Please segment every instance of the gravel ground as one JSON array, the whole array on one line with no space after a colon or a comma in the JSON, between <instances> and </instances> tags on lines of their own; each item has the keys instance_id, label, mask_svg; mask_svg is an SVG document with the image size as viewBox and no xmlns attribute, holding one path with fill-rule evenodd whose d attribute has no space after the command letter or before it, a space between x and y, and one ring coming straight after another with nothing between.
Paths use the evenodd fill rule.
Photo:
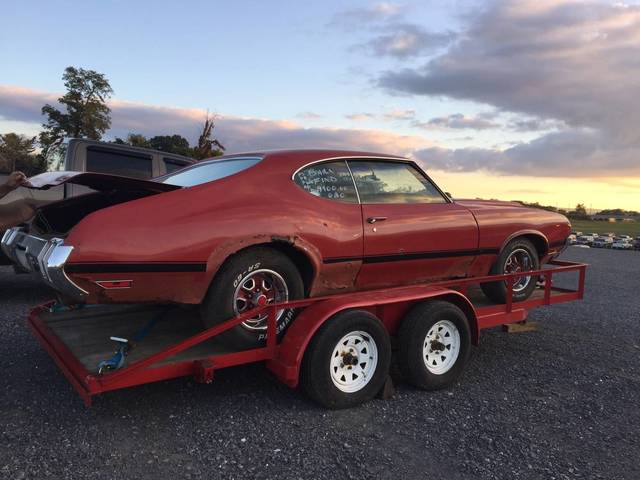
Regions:
<instances>
[{"instance_id":1,"label":"gravel ground","mask_svg":"<svg viewBox=\"0 0 640 480\"><path fill-rule=\"evenodd\" d=\"M212 385L201 385L184 378L106 394L87 410L54 364L27 331L23 321L29 307L47 298L47 292L26 276L17 277L0 266L0 363L3 375L0 385L0 478L260 478L501 478L589 478L640 479L640 361L640 253L570 248L563 258L591 263L586 301L538 309L531 318L541 322L539 332L509 335L498 329L484 333L460 382L448 390L428 394L399 383L393 400L376 400L357 409L333 412L318 408L299 393L277 383L260 365L220 371Z\"/></svg>"}]
</instances>

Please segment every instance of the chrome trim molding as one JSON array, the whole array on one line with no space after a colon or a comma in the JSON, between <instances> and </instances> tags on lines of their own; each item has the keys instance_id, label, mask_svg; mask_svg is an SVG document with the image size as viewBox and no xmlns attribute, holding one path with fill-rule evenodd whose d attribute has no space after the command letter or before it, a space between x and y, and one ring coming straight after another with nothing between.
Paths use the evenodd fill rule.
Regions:
<instances>
[{"instance_id":1,"label":"chrome trim molding","mask_svg":"<svg viewBox=\"0 0 640 480\"><path fill-rule=\"evenodd\" d=\"M298 168L294 172L291 176L291 180L295 180L295 175L301 170L315 164L328 162L336 160L344 160L346 164L348 159L370 159L381 160L398 161L406 163L414 163L410 159L402 157L381 156L365 155L359 155L357 156L344 156L323 158L318 160L312 161Z\"/></svg>"}]
</instances>

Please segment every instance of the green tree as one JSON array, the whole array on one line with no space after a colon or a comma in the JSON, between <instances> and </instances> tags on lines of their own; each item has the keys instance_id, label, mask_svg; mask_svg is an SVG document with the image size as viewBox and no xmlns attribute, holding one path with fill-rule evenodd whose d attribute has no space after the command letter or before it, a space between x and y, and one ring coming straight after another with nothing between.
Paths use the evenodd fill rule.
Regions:
<instances>
[{"instance_id":1,"label":"green tree","mask_svg":"<svg viewBox=\"0 0 640 480\"><path fill-rule=\"evenodd\" d=\"M572 218L577 219L588 219L589 217L586 208L584 204L578 203L580 204L577 204L573 212L569 212L569 216Z\"/></svg>"},{"instance_id":2,"label":"green tree","mask_svg":"<svg viewBox=\"0 0 640 480\"><path fill-rule=\"evenodd\" d=\"M109 129L111 121L110 110L106 102L112 96L113 91L108 81L104 75L93 70L78 69L70 66L66 68L62 78L67 91L58 101L64 110L59 110L52 105L46 104L42 109L42 114L47 116L47 121L43 125L44 129L38 137L45 157L50 146L61 142L65 137L84 138L100 140L105 131Z\"/></svg>"},{"instance_id":3,"label":"green tree","mask_svg":"<svg viewBox=\"0 0 640 480\"><path fill-rule=\"evenodd\" d=\"M18 170L23 171L27 176L31 176L40 173L45 170L44 163L41 156L35 154L36 146L36 137L30 137L14 133L8 133L6 134L0 134L0 171L7 172Z\"/></svg>"},{"instance_id":4,"label":"green tree","mask_svg":"<svg viewBox=\"0 0 640 480\"><path fill-rule=\"evenodd\" d=\"M188 140L180 135L175 134L170 136L169 135L155 136L148 140L149 148L169 153L187 156L191 156L192 152Z\"/></svg>"},{"instance_id":5,"label":"green tree","mask_svg":"<svg viewBox=\"0 0 640 480\"><path fill-rule=\"evenodd\" d=\"M182 136L177 134L171 135L160 135L148 138L141 134L129 133L125 139L119 138L114 139L114 143L123 144L139 147L147 148L194 158L198 160L219 156L224 153L225 148L217 139L212 138L213 130L215 125L212 117L207 114L196 146L191 147L188 140Z\"/></svg>"},{"instance_id":6,"label":"green tree","mask_svg":"<svg viewBox=\"0 0 640 480\"><path fill-rule=\"evenodd\" d=\"M113 143L120 144L124 144L134 146L136 147L151 148L149 141L145 136L141 134L129 133L125 140L117 137Z\"/></svg>"}]
</instances>

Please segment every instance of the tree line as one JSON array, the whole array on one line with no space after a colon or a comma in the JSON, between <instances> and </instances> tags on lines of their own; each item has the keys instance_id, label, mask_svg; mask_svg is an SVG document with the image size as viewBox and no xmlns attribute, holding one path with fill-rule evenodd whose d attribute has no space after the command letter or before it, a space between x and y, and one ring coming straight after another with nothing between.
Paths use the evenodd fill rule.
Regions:
<instances>
[{"instance_id":1,"label":"tree line","mask_svg":"<svg viewBox=\"0 0 640 480\"><path fill-rule=\"evenodd\" d=\"M538 202L530 203L522 201L518 202L528 207L537 208L554 212L560 213L571 219L580 220L588 220L592 218L592 215L589 215L584 204L580 203L572 210L561 209L548 205L542 205ZM607 209L596 212L596 215L602 215L638 217L640 213L636 211L628 210L618 209Z\"/></svg>"},{"instance_id":2,"label":"tree line","mask_svg":"<svg viewBox=\"0 0 640 480\"><path fill-rule=\"evenodd\" d=\"M53 148L61 144L65 138L81 138L101 141L111 125L111 110L107 103L113 94L113 90L105 74L70 66L65 69L62 78L67 92L58 99L61 109L49 104L43 105L41 112L46 119L39 134L32 137L12 132L0 135L0 172L20 170L29 176L48 170L47 154ZM201 132L196 145L190 145L188 140L180 135L159 135L148 138L138 133L130 133L125 139L115 138L114 143L143 147L186 156L200 160L206 158L222 155L225 148L213 135L215 124L212 116L207 113L203 121Z\"/></svg>"}]
</instances>

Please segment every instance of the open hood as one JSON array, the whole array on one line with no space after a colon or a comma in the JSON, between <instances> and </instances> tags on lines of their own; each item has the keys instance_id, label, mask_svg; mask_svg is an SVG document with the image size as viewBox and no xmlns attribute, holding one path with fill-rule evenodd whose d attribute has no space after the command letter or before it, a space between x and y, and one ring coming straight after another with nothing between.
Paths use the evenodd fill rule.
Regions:
<instances>
[{"instance_id":1,"label":"open hood","mask_svg":"<svg viewBox=\"0 0 640 480\"><path fill-rule=\"evenodd\" d=\"M57 172L47 172L34 176L29 179L29 184L23 186L27 188L42 190L46 190L66 183L82 185L97 191L103 192L107 192L115 190L126 191L146 191L150 193L160 193L180 189L181 187L174 185L157 182L150 180L144 180L128 177L108 174L88 172L62 171Z\"/></svg>"}]
</instances>

